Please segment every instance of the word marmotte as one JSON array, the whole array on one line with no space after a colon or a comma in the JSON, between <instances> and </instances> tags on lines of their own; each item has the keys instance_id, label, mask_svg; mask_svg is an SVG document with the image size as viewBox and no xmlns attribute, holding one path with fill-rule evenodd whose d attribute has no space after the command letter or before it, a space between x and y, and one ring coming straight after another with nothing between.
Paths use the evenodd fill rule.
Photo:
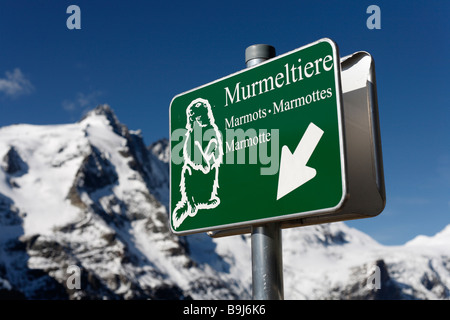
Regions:
<instances>
[{"instance_id":1,"label":"word marmotte","mask_svg":"<svg viewBox=\"0 0 450 320\"><path fill-rule=\"evenodd\" d=\"M226 141L226 152L233 152L236 150L238 150L250 147L258 144L259 143L266 143L270 141L271 139L271 133L269 132L261 132L257 136L255 131L255 134L245 138L239 141Z\"/></svg>"}]
</instances>

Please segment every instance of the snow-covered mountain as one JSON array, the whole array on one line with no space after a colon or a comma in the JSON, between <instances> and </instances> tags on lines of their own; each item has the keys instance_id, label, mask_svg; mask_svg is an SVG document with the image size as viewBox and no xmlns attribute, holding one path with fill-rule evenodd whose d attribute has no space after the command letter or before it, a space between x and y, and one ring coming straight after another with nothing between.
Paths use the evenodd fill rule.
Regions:
<instances>
[{"instance_id":1,"label":"snow-covered mountain","mask_svg":"<svg viewBox=\"0 0 450 320\"><path fill-rule=\"evenodd\" d=\"M132 131L120 123L109 106L103 105L93 110L77 123L49 126L16 125L0 128L0 298L79 299L251 299L251 258L249 236L237 236L213 239L204 234L180 237L171 234L168 226L169 144L167 140L160 140L147 147L138 131ZM417 237L403 246L387 247L379 244L368 236L342 223L283 230L283 252L285 299L450 299L450 255L447 249L450 240L450 225L434 237ZM79 270L80 280L79 288L72 285L74 265Z\"/></svg>"},{"instance_id":2,"label":"snow-covered mountain","mask_svg":"<svg viewBox=\"0 0 450 320\"><path fill-rule=\"evenodd\" d=\"M14 125L0 129L0 295L6 296L11 294L28 298L88 298L127 299L148 298L152 299L225 298L249 297L248 286L242 285L233 277L233 267L218 254L214 242L204 236L201 247L204 252L194 251L196 244L188 246L186 240L172 235L167 225L168 181L168 166L148 150L138 132L131 131L121 124L108 106L101 106L88 113L79 123L53 126ZM78 266L81 277L81 289L69 289L67 282L72 274L68 266Z\"/></svg>"},{"instance_id":3,"label":"snow-covered mountain","mask_svg":"<svg viewBox=\"0 0 450 320\"><path fill-rule=\"evenodd\" d=\"M442 232L433 237L427 238L419 237L402 246L383 246L365 234L342 223L314 226L298 229L284 230L283 239L284 250L285 288L288 298L299 299L450 299L450 252L448 248L450 241L450 226L446 227Z\"/></svg>"}]
</instances>

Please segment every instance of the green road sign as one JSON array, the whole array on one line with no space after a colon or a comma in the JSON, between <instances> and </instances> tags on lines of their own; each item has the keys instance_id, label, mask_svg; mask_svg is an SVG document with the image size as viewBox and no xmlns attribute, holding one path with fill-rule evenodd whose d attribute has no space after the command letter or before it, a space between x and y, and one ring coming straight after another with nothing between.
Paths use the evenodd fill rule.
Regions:
<instances>
[{"instance_id":1,"label":"green road sign","mask_svg":"<svg viewBox=\"0 0 450 320\"><path fill-rule=\"evenodd\" d=\"M281 221L338 211L347 196L340 72L340 62L337 47L330 39L323 39L252 67L174 97L170 107L171 159L170 169L171 177L170 204L172 231L178 234L183 234L248 226L271 221Z\"/></svg>"}]
</instances>

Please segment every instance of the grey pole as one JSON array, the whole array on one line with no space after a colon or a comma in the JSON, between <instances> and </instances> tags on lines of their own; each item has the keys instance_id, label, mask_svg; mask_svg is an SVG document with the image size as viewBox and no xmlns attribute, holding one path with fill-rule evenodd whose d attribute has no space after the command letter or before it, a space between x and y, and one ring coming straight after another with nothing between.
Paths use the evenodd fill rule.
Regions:
<instances>
[{"instance_id":1,"label":"grey pole","mask_svg":"<svg viewBox=\"0 0 450 320\"><path fill-rule=\"evenodd\" d=\"M246 48L245 53L245 57L246 67L248 68L258 64L264 61L272 58L276 56L275 48L272 46L264 44L256 44L250 46Z\"/></svg>"},{"instance_id":2,"label":"grey pole","mask_svg":"<svg viewBox=\"0 0 450 320\"><path fill-rule=\"evenodd\" d=\"M251 237L252 255L252 276L253 300L284 300L283 282L282 245L281 227L279 223L268 223L266 224L252 227ZM245 52L245 59L247 68L251 67L276 56L275 48L269 45L261 44L257 44L248 47Z\"/></svg>"}]
</instances>

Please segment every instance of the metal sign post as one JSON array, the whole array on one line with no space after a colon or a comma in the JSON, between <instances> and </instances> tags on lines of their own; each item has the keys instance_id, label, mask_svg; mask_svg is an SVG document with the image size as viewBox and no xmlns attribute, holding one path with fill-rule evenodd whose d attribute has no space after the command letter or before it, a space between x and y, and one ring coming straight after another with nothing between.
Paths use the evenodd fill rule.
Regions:
<instances>
[{"instance_id":1,"label":"metal sign post","mask_svg":"<svg viewBox=\"0 0 450 320\"><path fill-rule=\"evenodd\" d=\"M283 282L282 245L282 236L281 227L279 223L274 222L266 224L252 227L251 236L252 258L252 276L253 300L284 300ZM247 68L251 67L271 58L275 57L275 48L271 46L263 44L256 44L247 48L245 52L246 64Z\"/></svg>"},{"instance_id":2,"label":"metal sign post","mask_svg":"<svg viewBox=\"0 0 450 320\"><path fill-rule=\"evenodd\" d=\"M251 239L252 255L252 278L253 300L284 300L283 279L282 246L282 234L280 224L275 222L260 226L252 227Z\"/></svg>"}]
</instances>

